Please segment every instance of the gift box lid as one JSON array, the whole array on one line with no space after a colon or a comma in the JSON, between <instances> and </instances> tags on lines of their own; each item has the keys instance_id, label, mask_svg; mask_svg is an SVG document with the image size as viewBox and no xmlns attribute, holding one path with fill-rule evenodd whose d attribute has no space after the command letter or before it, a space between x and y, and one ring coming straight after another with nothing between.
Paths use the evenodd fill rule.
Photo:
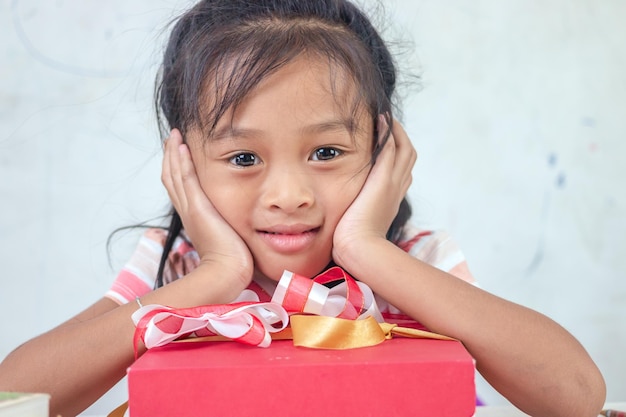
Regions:
<instances>
[{"instance_id":1,"label":"gift box lid","mask_svg":"<svg viewBox=\"0 0 626 417\"><path fill-rule=\"evenodd\" d=\"M130 417L187 416L276 417L391 416L446 416L455 417L472 416L475 408L474 362L461 343L453 341L396 338L372 347L343 350L325 350L294 347L291 341L274 341L268 349L252 347L233 342L197 342L175 343L148 351L130 367L128 372Z\"/></svg>"}]
</instances>

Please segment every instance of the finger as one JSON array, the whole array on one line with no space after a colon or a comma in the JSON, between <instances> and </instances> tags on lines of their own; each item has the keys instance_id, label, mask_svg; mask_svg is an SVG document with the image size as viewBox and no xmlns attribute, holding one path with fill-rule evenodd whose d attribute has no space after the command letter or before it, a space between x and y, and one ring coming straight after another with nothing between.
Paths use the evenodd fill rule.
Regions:
<instances>
[{"instance_id":1,"label":"finger","mask_svg":"<svg viewBox=\"0 0 626 417\"><path fill-rule=\"evenodd\" d=\"M169 146L169 135L163 142L163 157L162 161L161 180L166 189L170 188L169 187L170 182L170 175L169 159L168 161L169 156L168 152Z\"/></svg>"},{"instance_id":2,"label":"finger","mask_svg":"<svg viewBox=\"0 0 626 417\"><path fill-rule=\"evenodd\" d=\"M173 129L167 142L167 156L169 172L168 183L169 181L169 186L168 191L175 207L180 214L188 209L188 203L181 171L181 157L180 148L187 145L182 145L182 136L177 129Z\"/></svg>"},{"instance_id":3,"label":"finger","mask_svg":"<svg viewBox=\"0 0 626 417\"><path fill-rule=\"evenodd\" d=\"M221 218L221 216L209 199L203 188L197 173L189 147L186 144L178 143L178 159L180 172L179 176L182 188L182 194L184 198L183 203L187 205L186 209L191 217L196 215L200 218L205 218L207 214L212 218L218 217Z\"/></svg>"},{"instance_id":4,"label":"finger","mask_svg":"<svg viewBox=\"0 0 626 417\"><path fill-rule=\"evenodd\" d=\"M386 119L384 115L378 115L378 132L379 136L378 141L380 144L388 133L389 136L384 144L381 149L376 159L373 169L383 169L381 168L376 168L376 164L377 165L393 164L395 157L395 143L392 132L389 131L389 126Z\"/></svg>"},{"instance_id":5,"label":"finger","mask_svg":"<svg viewBox=\"0 0 626 417\"><path fill-rule=\"evenodd\" d=\"M172 177L171 159L172 147L175 147L176 138L172 138L171 135L164 142L164 153L163 157L162 166L161 180L175 208L178 210L179 206L178 198L174 189Z\"/></svg>"},{"instance_id":6,"label":"finger","mask_svg":"<svg viewBox=\"0 0 626 417\"><path fill-rule=\"evenodd\" d=\"M412 169L417 158L417 154L406 132L403 128L399 121L395 119L387 142L393 144L387 147L387 143L381 152L381 156L388 161L389 170L387 176L391 182L390 186L397 190L399 199L404 197L412 182ZM381 124L387 125L385 118L381 117Z\"/></svg>"},{"instance_id":7,"label":"finger","mask_svg":"<svg viewBox=\"0 0 626 417\"><path fill-rule=\"evenodd\" d=\"M166 152L168 156L166 166L168 177L166 181L170 183L170 191L174 198L179 202L181 209L185 211L194 210L200 212L208 209L212 214L217 212L212 205L202 187L195 167L189 146L183 142L182 134L176 129L173 129L168 140Z\"/></svg>"},{"instance_id":8,"label":"finger","mask_svg":"<svg viewBox=\"0 0 626 417\"><path fill-rule=\"evenodd\" d=\"M404 129L400 122L394 119L394 123L392 131L393 138L396 145L398 157L398 162L404 165L410 165L411 167L415 164L418 155L408 135Z\"/></svg>"},{"instance_id":9,"label":"finger","mask_svg":"<svg viewBox=\"0 0 626 417\"><path fill-rule=\"evenodd\" d=\"M186 144L179 144L177 149L180 173L180 180L184 196L186 201L189 206L199 210L205 209L209 206L212 210L212 205L208 204L208 199L201 186L189 148Z\"/></svg>"}]
</instances>

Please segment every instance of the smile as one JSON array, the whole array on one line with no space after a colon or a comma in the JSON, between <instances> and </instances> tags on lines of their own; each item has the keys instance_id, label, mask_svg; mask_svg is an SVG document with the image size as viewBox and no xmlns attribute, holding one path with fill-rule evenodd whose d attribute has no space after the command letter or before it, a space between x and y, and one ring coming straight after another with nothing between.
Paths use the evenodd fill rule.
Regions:
<instances>
[{"instance_id":1,"label":"smile","mask_svg":"<svg viewBox=\"0 0 626 417\"><path fill-rule=\"evenodd\" d=\"M259 230L258 234L265 244L275 251L281 253L293 253L301 251L307 248L313 241L320 230L320 227L308 227L296 226L294 227L279 227L268 230Z\"/></svg>"}]
</instances>

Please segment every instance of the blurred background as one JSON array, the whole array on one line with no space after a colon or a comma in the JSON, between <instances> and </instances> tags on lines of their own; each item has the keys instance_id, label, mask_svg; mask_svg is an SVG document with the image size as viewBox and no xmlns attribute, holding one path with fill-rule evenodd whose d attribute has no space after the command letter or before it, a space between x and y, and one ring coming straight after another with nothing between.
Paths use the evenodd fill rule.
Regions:
<instances>
[{"instance_id":1,"label":"blurred background","mask_svg":"<svg viewBox=\"0 0 626 417\"><path fill-rule=\"evenodd\" d=\"M409 196L415 210L415 224L448 230L463 248L473 272L484 289L537 310L556 320L579 339L600 367L608 384L608 401L626 401L626 170L623 161L626 149L626 2L619 0L511 0L507 1L367 0L361 1L393 45L404 78L403 121L420 155ZM191 3L182 0L72 1L0 0L0 359L26 340L57 325L97 300L107 289L137 241L137 232L121 232L106 243L113 229L155 218L167 211L167 196L160 183L160 142L153 111L153 85L169 20ZM126 399L124 381L84 414L106 414ZM479 378L478 393L487 403L501 405L507 402Z\"/></svg>"}]
</instances>

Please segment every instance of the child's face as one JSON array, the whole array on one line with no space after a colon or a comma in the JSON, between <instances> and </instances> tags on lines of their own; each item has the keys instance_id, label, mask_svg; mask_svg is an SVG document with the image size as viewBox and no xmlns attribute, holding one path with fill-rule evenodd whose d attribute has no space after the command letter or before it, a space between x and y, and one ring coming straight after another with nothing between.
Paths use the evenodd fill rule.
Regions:
<instances>
[{"instance_id":1,"label":"child's face","mask_svg":"<svg viewBox=\"0 0 626 417\"><path fill-rule=\"evenodd\" d=\"M254 259L256 272L278 281L284 269L308 276L315 276L330 262L334 231L343 214L359 193L369 173L373 135L373 120L365 111L360 111L354 120L351 109L354 88L336 78L332 87L330 70L327 64L299 58L264 80L244 101L233 114L228 114L219 121L214 136L207 144L198 131L189 132L187 139L202 188L218 211L248 245ZM349 131L349 123L355 123L356 132ZM342 76L335 68L333 77Z\"/></svg>"}]
</instances>

